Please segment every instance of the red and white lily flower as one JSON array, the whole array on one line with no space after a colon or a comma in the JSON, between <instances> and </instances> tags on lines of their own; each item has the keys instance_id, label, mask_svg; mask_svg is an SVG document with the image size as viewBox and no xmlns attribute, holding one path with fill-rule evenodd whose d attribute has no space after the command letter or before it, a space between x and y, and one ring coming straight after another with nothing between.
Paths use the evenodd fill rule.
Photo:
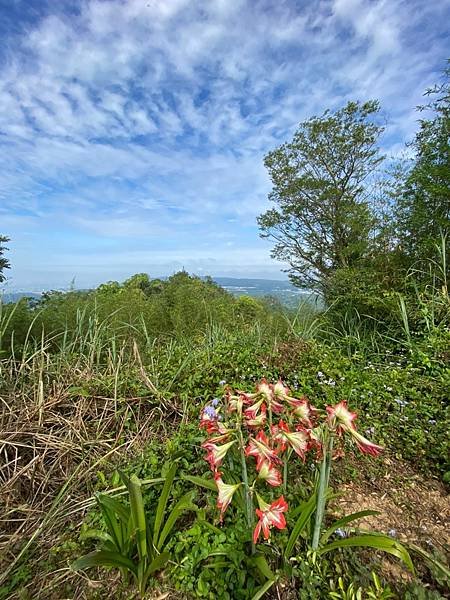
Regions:
<instances>
[{"instance_id":1,"label":"red and white lily flower","mask_svg":"<svg viewBox=\"0 0 450 600\"><path fill-rule=\"evenodd\" d=\"M223 482L222 478L220 473L216 473L215 478L215 482L218 489L218 493L217 506L220 510L220 522L224 521L223 520L223 516L227 508L231 502L234 494L241 484L227 484Z\"/></svg>"},{"instance_id":2,"label":"red and white lily flower","mask_svg":"<svg viewBox=\"0 0 450 600\"><path fill-rule=\"evenodd\" d=\"M283 496L273 502L270 505L261 500L258 495L258 500L260 505L260 509L256 509L256 514L259 519L253 534L253 542L256 544L262 530L263 536L266 540L270 538L270 529L273 525L280 530L286 528L286 520L284 514L288 509L288 506Z\"/></svg>"},{"instance_id":3,"label":"red and white lily flower","mask_svg":"<svg viewBox=\"0 0 450 600\"><path fill-rule=\"evenodd\" d=\"M265 404L262 404L261 408L261 412L258 414L253 418L246 418L245 424L246 422L247 427L252 428L258 428L258 429L264 426L267 420L267 410Z\"/></svg>"},{"instance_id":4,"label":"red and white lily flower","mask_svg":"<svg viewBox=\"0 0 450 600\"><path fill-rule=\"evenodd\" d=\"M355 426L353 422L357 417L357 414L348 410L347 406L347 402L344 400L333 406L326 406L327 414L327 422L331 429L335 429L338 434L347 431L354 430Z\"/></svg>"},{"instance_id":5,"label":"red and white lily flower","mask_svg":"<svg viewBox=\"0 0 450 600\"><path fill-rule=\"evenodd\" d=\"M269 460L264 460L260 466L258 477L261 479L265 480L267 484L273 487L276 487L282 484L282 477L280 472Z\"/></svg>"},{"instance_id":6,"label":"red and white lily flower","mask_svg":"<svg viewBox=\"0 0 450 600\"><path fill-rule=\"evenodd\" d=\"M279 445L280 450L284 451L289 445L304 461L306 452L308 450L310 443L310 436L308 431L300 427L297 431L290 431L288 425L281 419L277 425L272 427L273 438Z\"/></svg>"},{"instance_id":7,"label":"red and white lily flower","mask_svg":"<svg viewBox=\"0 0 450 600\"><path fill-rule=\"evenodd\" d=\"M249 444L245 450L246 456L254 456L257 461L256 468L259 472L265 460L275 464L281 464L281 459L277 456L276 451L270 448L268 439L262 430L260 430L255 438L250 438Z\"/></svg>"},{"instance_id":8,"label":"red and white lily flower","mask_svg":"<svg viewBox=\"0 0 450 600\"><path fill-rule=\"evenodd\" d=\"M268 384L264 377L257 386L257 393L261 395L269 406L270 410L277 414L281 414L284 408L282 404L278 400L274 392L274 387L272 384Z\"/></svg>"},{"instance_id":9,"label":"red and white lily flower","mask_svg":"<svg viewBox=\"0 0 450 600\"><path fill-rule=\"evenodd\" d=\"M286 402L292 407L292 414L299 418L302 424L309 428L313 428L312 417L317 413L317 409L310 405L306 398L297 399L288 397L290 398L286 398Z\"/></svg>"},{"instance_id":10,"label":"red and white lily flower","mask_svg":"<svg viewBox=\"0 0 450 600\"><path fill-rule=\"evenodd\" d=\"M250 406L244 411L244 415L246 419L252 420L255 419L259 412L260 411L265 412L266 408L265 402L265 398L262 398Z\"/></svg>"},{"instance_id":11,"label":"red and white lily flower","mask_svg":"<svg viewBox=\"0 0 450 600\"><path fill-rule=\"evenodd\" d=\"M236 439L229 442L220 446L210 441L204 442L201 447L208 451L207 452L206 460L209 462L212 471L215 473L217 472L217 468L220 466L228 451L236 442Z\"/></svg>"},{"instance_id":12,"label":"red and white lily flower","mask_svg":"<svg viewBox=\"0 0 450 600\"><path fill-rule=\"evenodd\" d=\"M375 456L377 456L383 449L382 447L373 443L356 431L356 428L353 422L358 415L348 410L346 401L342 401L333 407L327 406L326 410L328 414L327 418L328 424L332 430L335 430L339 435L346 432L351 435L361 452Z\"/></svg>"},{"instance_id":13,"label":"red and white lily flower","mask_svg":"<svg viewBox=\"0 0 450 600\"><path fill-rule=\"evenodd\" d=\"M383 452L383 447L380 446L372 442L355 430L351 430L350 433L359 449L362 453L371 455L375 457L379 455L382 450Z\"/></svg>"},{"instance_id":14,"label":"red and white lily flower","mask_svg":"<svg viewBox=\"0 0 450 600\"><path fill-rule=\"evenodd\" d=\"M273 386L273 393L275 397L281 400L284 400L289 397L290 389L284 385L280 378L280 380L274 385Z\"/></svg>"},{"instance_id":15,"label":"red and white lily flower","mask_svg":"<svg viewBox=\"0 0 450 600\"><path fill-rule=\"evenodd\" d=\"M243 407L251 403L252 399L249 395L243 392L237 392L238 395L233 395L229 394L227 397L227 402L228 412L232 413L233 412L237 412L240 417L241 413L242 415Z\"/></svg>"}]
</instances>

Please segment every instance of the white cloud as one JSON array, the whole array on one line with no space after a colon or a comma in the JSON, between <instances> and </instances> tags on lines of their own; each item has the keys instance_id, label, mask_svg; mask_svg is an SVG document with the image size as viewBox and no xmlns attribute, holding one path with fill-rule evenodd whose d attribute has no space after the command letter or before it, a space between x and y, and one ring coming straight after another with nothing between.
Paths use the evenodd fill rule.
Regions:
<instances>
[{"instance_id":1,"label":"white cloud","mask_svg":"<svg viewBox=\"0 0 450 600\"><path fill-rule=\"evenodd\" d=\"M220 263L238 243L251 243L256 253L248 264L266 266L271 261L255 257L264 243L258 239L254 218L266 207L269 182L262 163L264 153L291 135L300 120L353 98L379 97L389 118L390 136L383 142L394 151L416 128L414 109L424 88L433 81L447 54L444 39L449 2L425 4L419 0L322 0L312 3L229 0L84 0L77 15L65 15L59 5L50 3L53 12L25 31L15 42L15 51L0 69L0 141L2 148L0 175L0 212L3 227L18 239L21 229L17 216L43 249L38 259L52 265L55 259L45 249L47 243L40 232L64 227L67 236L60 241L69 251L72 237L83 235L94 250L100 239L142 241L152 227L151 240L160 235L176 247L177 240L188 258L207 251L200 243L214 231L226 234L218 241L217 256ZM151 254L163 257L163 250L154 247ZM112 250L102 246L106 263ZM236 229L242 232L238 240L232 237ZM25 268L21 257L16 269Z\"/></svg>"}]
</instances>

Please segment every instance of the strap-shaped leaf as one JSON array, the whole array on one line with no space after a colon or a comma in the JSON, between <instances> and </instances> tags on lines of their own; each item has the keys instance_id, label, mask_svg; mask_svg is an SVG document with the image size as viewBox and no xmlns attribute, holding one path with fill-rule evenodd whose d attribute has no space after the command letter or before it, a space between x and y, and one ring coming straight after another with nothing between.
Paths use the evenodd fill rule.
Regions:
<instances>
[{"instance_id":1,"label":"strap-shaped leaf","mask_svg":"<svg viewBox=\"0 0 450 600\"><path fill-rule=\"evenodd\" d=\"M316 493L314 492L310 497L309 499L303 502L291 510L289 512L290 517L293 518L297 517L304 509L306 506L310 504L313 500L313 498L315 503Z\"/></svg>"},{"instance_id":2,"label":"strap-shaped leaf","mask_svg":"<svg viewBox=\"0 0 450 600\"><path fill-rule=\"evenodd\" d=\"M138 552L141 561L147 560L147 525L143 501L140 481L134 473L127 483L130 499L130 509L134 527L136 532Z\"/></svg>"},{"instance_id":3,"label":"strap-shaped leaf","mask_svg":"<svg viewBox=\"0 0 450 600\"><path fill-rule=\"evenodd\" d=\"M169 470L166 476L165 481L158 503L155 518L153 534L153 545L157 548L157 544L169 496L171 488L175 475L177 467L177 463L174 463Z\"/></svg>"},{"instance_id":4,"label":"strap-shaped leaf","mask_svg":"<svg viewBox=\"0 0 450 600\"><path fill-rule=\"evenodd\" d=\"M450 569L444 564L438 560L433 556L418 546L413 544L408 544L408 548L414 552L418 554L423 558L431 563L435 568L439 570L450 584Z\"/></svg>"},{"instance_id":5,"label":"strap-shaped leaf","mask_svg":"<svg viewBox=\"0 0 450 600\"><path fill-rule=\"evenodd\" d=\"M181 479L188 481L194 484L209 490L217 491L217 486L214 480L200 477L187 475L182 475Z\"/></svg>"},{"instance_id":6,"label":"strap-shaped leaf","mask_svg":"<svg viewBox=\"0 0 450 600\"><path fill-rule=\"evenodd\" d=\"M401 544L388 536L380 534L368 534L366 535L353 536L351 537L333 542L318 550L319 554L324 554L336 549L350 547L369 547L392 554L402 561L413 574L415 571L411 558L406 548Z\"/></svg>"},{"instance_id":7,"label":"strap-shaped leaf","mask_svg":"<svg viewBox=\"0 0 450 600\"><path fill-rule=\"evenodd\" d=\"M108 507L103 501L103 499L98 499L98 503L104 520L111 538L115 546L117 551L121 551L122 549L124 539L123 536L123 531L119 521L118 521L116 513L113 509Z\"/></svg>"},{"instance_id":8,"label":"strap-shaped leaf","mask_svg":"<svg viewBox=\"0 0 450 600\"><path fill-rule=\"evenodd\" d=\"M137 573L136 565L128 558L116 552L111 552L102 550L100 551L95 551L86 555L81 557L72 563L71 569L75 571L82 570L93 567L109 567L122 568L130 570L135 576Z\"/></svg>"},{"instance_id":9,"label":"strap-shaped leaf","mask_svg":"<svg viewBox=\"0 0 450 600\"><path fill-rule=\"evenodd\" d=\"M156 547L158 551L162 549L165 541L167 537L170 533L181 514L187 510L197 510L197 506L192 502L193 496L193 492L188 492L178 501L172 510L165 523L158 541Z\"/></svg>"},{"instance_id":10,"label":"strap-shaped leaf","mask_svg":"<svg viewBox=\"0 0 450 600\"><path fill-rule=\"evenodd\" d=\"M156 556L149 565L146 570L142 578L141 587L142 591L146 590L148 578L155 572L160 570L165 567L170 558L169 553L165 552Z\"/></svg>"},{"instance_id":11,"label":"strap-shaped leaf","mask_svg":"<svg viewBox=\"0 0 450 600\"><path fill-rule=\"evenodd\" d=\"M114 512L125 525L127 524L129 516L129 508L122 503L116 499L108 495L104 494L97 494L96 499L100 506L106 506L109 510Z\"/></svg>"},{"instance_id":12,"label":"strap-shaped leaf","mask_svg":"<svg viewBox=\"0 0 450 600\"><path fill-rule=\"evenodd\" d=\"M302 510L299 515L298 519L295 524L293 528L286 546L285 551L285 558L289 559L291 555L299 536L309 521L316 508L316 494L313 494L308 502L304 504Z\"/></svg>"},{"instance_id":13,"label":"strap-shaped leaf","mask_svg":"<svg viewBox=\"0 0 450 600\"><path fill-rule=\"evenodd\" d=\"M258 589L254 596L253 595L252 600L258 600L264 596L268 590L272 587L275 582L275 580L268 580L262 587Z\"/></svg>"},{"instance_id":14,"label":"strap-shaped leaf","mask_svg":"<svg viewBox=\"0 0 450 600\"><path fill-rule=\"evenodd\" d=\"M331 535L339 528L343 527L349 523L356 520L360 519L366 516L371 516L380 514L380 512L375 510L365 510L350 514L334 522L324 533L321 538L321 545L325 544Z\"/></svg>"},{"instance_id":15,"label":"strap-shaped leaf","mask_svg":"<svg viewBox=\"0 0 450 600\"><path fill-rule=\"evenodd\" d=\"M94 539L99 540L105 542L113 542L110 534L104 531L97 529L89 529L80 534L80 540Z\"/></svg>"},{"instance_id":16,"label":"strap-shaped leaf","mask_svg":"<svg viewBox=\"0 0 450 600\"><path fill-rule=\"evenodd\" d=\"M268 563L265 557L261 554L248 558L248 564L253 565L260 573L265 579L271 580L275 580L275 576L270 568Z\"/></svg>"}]
</instances>

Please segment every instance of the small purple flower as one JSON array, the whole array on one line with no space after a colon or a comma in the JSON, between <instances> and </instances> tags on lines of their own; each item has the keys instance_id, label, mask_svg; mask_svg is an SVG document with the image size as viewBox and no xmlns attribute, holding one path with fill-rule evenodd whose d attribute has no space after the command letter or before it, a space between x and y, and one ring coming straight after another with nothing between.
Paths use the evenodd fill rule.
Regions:
<instances>
[{"instance_id":1,"label":"small purple flower","mask_svg":"<svg viewBox=\"0 0 450 600\"><path fill-rule=\"evenodd\" d=\"M396 529L391 529L388 531L388 535L393 538L396 538L397 537L397 533Z\"/></svg>"},{"instance_id":2,"label":"small purple flower","mask_svg":"<svg viewBox=\"0 0 450 600\"><path fill-rule=\"evenodd\" d=\"M335 533L338 537L343 538L347 537L347 536L346 532L342 529L341 528L337 528L335 531Z\"/></svg>"},{"instance_id":3,"label":"small purple flower","mask_svg":"<svg viewBox=\"0 0 450 600\"><path fill-rule=\"evenodd\" d=\"M212 406L207 405L204 409L204 413L209 417L212 419L213 419L217 418L217 414L215 410Z\"/></svg>"},{"instance_id":4,"label":"small purple flower","mask_svg":"<svg viewBox=\"0 0 450 600\"><path fill-rule=\"evenodd\" d=\"M220 382L219 380L219 385L223 386L224 385L226 384L226 380L221 380Z\"/></svg>"},{"instance_id":5,"label":"small purple flower","mask_svg":"<svg viewBox=\"0 0 450 600\"><path fill-rule=\"evenodd\" d=\"M211 405L214 407L216 407L219 403L219 398L215 398L211 401Z\"/></svg>"}]
</instances>

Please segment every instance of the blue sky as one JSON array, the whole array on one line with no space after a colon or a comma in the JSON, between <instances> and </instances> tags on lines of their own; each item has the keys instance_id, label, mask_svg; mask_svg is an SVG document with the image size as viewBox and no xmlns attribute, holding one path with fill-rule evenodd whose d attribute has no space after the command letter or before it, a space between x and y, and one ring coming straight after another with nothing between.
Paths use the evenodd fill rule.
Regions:
<instances>
[{"instance_id":1,"label":"blue sky","mask_svg":"<svg viewBox=\"0 0 450 600\"><path fill-rule=\"evenodd\" d=\"M228 276L284 278L280 264L270 260L270 243L259 238L255 217L267 208L270 184L262 162L265 153L291 136L300 121L327 108L337 108L350 99L380 99L389 130L382 144L389 153L399 153L418 127L415 106L421 102L423 91L438 79L448 57L450 0L324 0L310 1L204 0L0 0L0 234L11 236L9 289L65 286L73 279L81 288L143 271L153 276L169 274L183 267L192 273Z\"/></svg>"}]
</instances>

